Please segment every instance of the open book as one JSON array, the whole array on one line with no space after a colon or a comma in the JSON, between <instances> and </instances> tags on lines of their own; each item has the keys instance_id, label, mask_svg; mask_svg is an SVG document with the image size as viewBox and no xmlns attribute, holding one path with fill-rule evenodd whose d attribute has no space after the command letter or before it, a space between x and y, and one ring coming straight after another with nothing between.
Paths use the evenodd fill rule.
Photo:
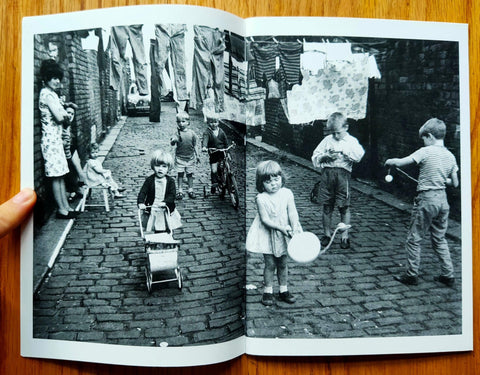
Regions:
<instances>
[{"instance_id":1,"label":"open book","mask_svg":"<svg viewBox=\"0 0 480 375\"><path fill-rule=\"evenodd\" d=\"M244 19L210 8L161 5L118 8L25 18L22 30L22 186L34 187L39 197L33 219L23 228L21 260L21 351L24 356L148 366L190 366L224 361L243 354L307 356L436 352L472 350L472 260L467 25L358 19L268 17ZM386 159L407 157L433 140L444 138L445 150L456 158L450 170L426 190L440 192L442 219L428 207L421 215L432 223L416 230L410 224L413 199L425 176L419 176L420 159L384 166ZM432 130L419 134L420 127L432 117L446 123L446 133L435 138ZM406 250L407 235L421 250ZM321 175L320 193L311 192ZM413 235L426 235L424 242L411 239ZM417 196L413 213L418 212L421 199ZM460 187L454 183L458 164ZM335 145L320 151L327 140ZM346 120L333 126L333 118ZM306 241L297 238L307 232Z\"/></svg>"}]
</instances>

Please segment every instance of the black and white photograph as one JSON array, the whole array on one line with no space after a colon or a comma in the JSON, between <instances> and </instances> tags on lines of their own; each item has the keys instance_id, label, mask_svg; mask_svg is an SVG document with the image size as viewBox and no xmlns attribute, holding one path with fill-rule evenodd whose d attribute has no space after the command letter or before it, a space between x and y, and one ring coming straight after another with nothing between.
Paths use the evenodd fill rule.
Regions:
<instances>
[{"instance_id":1,"label":"black and white photograph","mask_svg":"<svg viewBox=\"0 0 480 375\"><path fill-rule=\"evenodd\" d=\"M316 18L262 18L245 20L214 9L186 6L135 6L24 19L22 74L22 185L34 187L38 197L33 217L22 233L22 354L27 356L152 366L182 366L220 362L245 353L257 355L351 355L470 350L472 345L470 168L467 29L459 24Z\"/></svg>"},{"instance_id":2,"label":"black and white photograph","mask_svg":"<svg viewBox=\"0 0 480 375\"><path fill-rule=\"evenodd\" d=\"M285 338L341 338L457 335L462 333L462 257L460 171L459 43L446 41L315 36L271 36L252 37L248 45L253 55L257 81L262 81L267 91L265 103L265 125L252 129L247 149L247 252L247 336ZM263 230L272 226L286 238L291 237L290 243L262 235ZM309 232L313 232L320 241L316 248L309 249ZM424 152L439 149L442 156L423 156Z\"/></svg>"}]
</instances>

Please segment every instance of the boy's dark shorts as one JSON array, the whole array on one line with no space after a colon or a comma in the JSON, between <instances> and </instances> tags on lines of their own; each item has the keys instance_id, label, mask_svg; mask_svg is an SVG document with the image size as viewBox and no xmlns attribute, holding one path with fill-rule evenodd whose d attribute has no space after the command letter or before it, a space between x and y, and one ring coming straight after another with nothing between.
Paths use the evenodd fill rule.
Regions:
<instances>
[{"instance_id":1,"label":"boy's dark shorts","mask_svg":"<svg viewBox=\"0 0 480 375\"><path fill-rule=\"evenodd\" d=\"M350 187L351 173L345 169L341 168L327 168L329 167L323 169L322 174L320 179L321 183L318 195L318 201L322 204L332 207L336 206L341 208L350 206Z\"/></svg>"},{"instance_id":2,"label":"boy's dark shorts","mask_svg":"<svg viewBox=\"0 0 480 375\"><path fill-rule=\"evenodd\" d=\"M218 151L211 153L209 156L209 160L210 164L213 164L218 162L222 160L224 160L225 156L223 152Z\"/></svg>"}]
</instances>

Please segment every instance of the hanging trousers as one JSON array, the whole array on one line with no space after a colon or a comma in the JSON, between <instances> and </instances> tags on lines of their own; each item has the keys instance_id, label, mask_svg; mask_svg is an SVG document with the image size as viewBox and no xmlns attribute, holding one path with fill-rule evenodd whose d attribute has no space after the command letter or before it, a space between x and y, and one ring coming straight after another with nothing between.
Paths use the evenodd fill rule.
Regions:
<instances>
[{"instance_id":1,"label":"hanging trousers","mask_svg":"<svg viewBox=\"0 0 480 375\"><path fill-rule=\"evenodd\" d=\"M251 44L252 53L255 59L254 69L255 75L255 79L258 85L264 86L269 79L273 78L276 68L275 59L278 54L278 44L274 42L255 42Z\"/></svg>"},{"instance_id":2,"label":"hanging trousers","mask_svg":"<svg viewBox=\"0 0 480 375\"><path fill-rule=\"evenodd\" d=\"M194 25L194 50L191 99L190 104L192 108L196 109L203 104L208 84L211 84L215 94L215 103L216 111L220 112L224 111L224 55L225 45L223 32L206 26L202 26Z\"/></svg>"},{"instance_id":3,"label":"hanging trousers","mask_svg":"<svg viewBox=\"0 0 480 375\"><path fill-rule=\"evenodd\" d=\"M155 27L155 35L157 45L155 49L154 68L157 70L157 74L160 79L160 84L162 84L162 72L170 55L173 70L174 80L172 80L175 87L177 99L180 102L188 100L188 94L186 84L186 70L185 47L185 39L186 25L182 24L157 24Z\"/></svg>"},{"instance_id":4,"label":"hanging trousers","mask_svg":"<svg viewBox=\"0 0 480 375\"><path fill-rule=\"evenodd\" d=\"M157 75L158 69L155 69L155 55L156 51L157 43L156 39L150 39L150 54L151 76L151 98L149 114L149 118L150 122L160 122L161 104L161 78Z\"/></svg>"},{"instance_id":5,"label":"hanging trousers","mask_svg":"<svg viewBox=\"0 0 480 375\"><path fill-rule=\"evenodd\" d=\"M264 85L266 81L273 78L276 70L275 65L276 56L279 56L281 69L283 69L286 77L287 82L289 85L298 84L300 80L300 57L304 47L299 42L269 42L255 42L251 44L253 56L255 57L255 78L258 84Z\"/></svg>"},{"instance_id":6,"label":"hanging trousers","mask_svg":"<svg viewBox=\"0 0 480 375\"><path fill-rule=\"evenodd\" d=\"M297 42L282 42L278 44L278 48L280 59L280 63L284 71L288 85L292 85L300 83L300 57L303 52L303 45Z\"/></svg>"},{"instance_id":7,"label":"hanging trousers","mask_svg":"<svg viewBox=\"0 0 480 375\"><path fill-rule=\"evenodd\" d=\"M143 25L139 25L121 26L113 26L111 32L111 41L110 45L112 57L112 67L110 73L110 84L114 90L118 90L120 87L120 82L123 77L122 70L122 62L125 58L125 53L128 41L129 42L133 53L133 59L136 82L138 90L141 95L148 95L147 70L147 65L143 41L143 36L142 31Z\"/></svg>"}]
</instances>

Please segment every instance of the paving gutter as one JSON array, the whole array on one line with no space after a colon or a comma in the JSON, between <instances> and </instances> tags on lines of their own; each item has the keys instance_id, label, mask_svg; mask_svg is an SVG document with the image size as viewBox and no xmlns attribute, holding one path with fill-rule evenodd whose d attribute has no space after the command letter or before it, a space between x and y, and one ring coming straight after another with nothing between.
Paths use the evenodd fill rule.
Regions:
<instances>
[{"instance_id":1,"label":"paving gutter","mask_svg":"<svg viewBox=\"0 0 480 375\"><path fill-rule=\"evenodd\" d=\"M399 199L387 192L378 188L357 180L352 180L352 188L366 195L374 198L392 207L405 212L410 213L412 209L412 204L407 203ZM298 156L293 155L289 153L255 139L248 138L247 143L279 156L283 157L302 166L318 173L320 173L315 169L310 161ZM449 219L447 234L446 235L450 238L461 241L461 227L460 223L452 219Z\"/></svg>"},{"instance_id":2,"label":"paving gutter","mask_svg":"<svg viewBox=\"0 0 480 375\"><path fill-rule=\"evenodd\" d=\"M39 238L35 238L35 243L43 243L39 250L43 254L35 254L35 258L38 258L33 267L35 268L33 273L34 283L34 294L38 291L45 278L53 267L57 257L65 241L65 240L73 225L73 219L67 221L56 219L54 214L50 218L41 231L49 232ZM99 155L98 159L102 163L115 142L126 121L126 117L121 117L117 124L111 127L105 138L99 145ZM77 203L76 210L78 211L81 203Z\"/></svg>"}]
</instances>

